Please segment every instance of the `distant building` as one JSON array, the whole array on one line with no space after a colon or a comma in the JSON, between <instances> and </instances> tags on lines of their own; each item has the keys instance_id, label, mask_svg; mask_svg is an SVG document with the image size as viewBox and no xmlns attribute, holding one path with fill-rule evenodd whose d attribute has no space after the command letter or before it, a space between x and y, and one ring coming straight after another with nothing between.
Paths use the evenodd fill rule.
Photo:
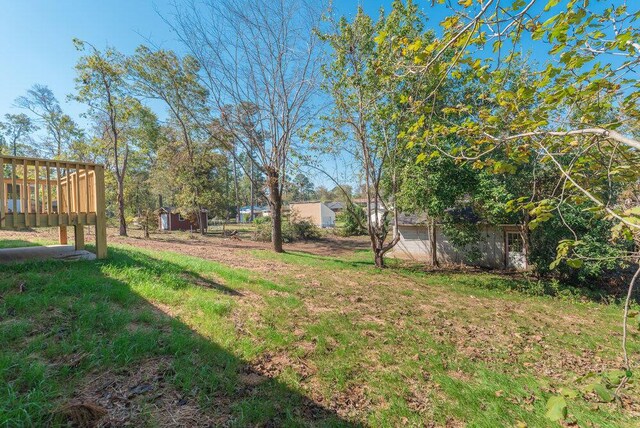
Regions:
<instances>
[{"instance_id":1,"label":"distant building","mask_svg":"<svg viewBox=\"0 0 640 428\"><path fill-rule=\"evenodd\" d=\"M338 201L334 202L326 202L325 205L335 213L337 214L343 211L346 207L345 203Z\"/></svg>"},{"instance_id":2,"label":"distant building","mask_svg":"<svg viewBox=\"0 0 640 428\"><path fill-rule=\"evenodd\" d=\"M254 218L259 217L266 217L270 216L270 208L267 206L254 206L253 209ZM250 221L251 211L251 206L242 206L239 211L240 215L240 223L246 223Z\"/></svg>"},{"instance_id":3,"label":"distant building","mask_svg":"<svg viewBox=\"0 0 640 428\"><path fill-rule=\"evenodd\" d=\"M321 202L298 202L289 204L290 216L300 219L305 219L310 221L317 226L322 228L335 227L335 219L336 213L330 209L327 205Z\"/></svg>"},{"instance_id":4,"label":"distant building","mask_svg":"<svg viewBox=\"0 0 640 428\"><path fill-rule=\"evenodd\" d=\"M527 270L527 255L520 225L510 224L491 225L483 222L476 217L465 219L477 224L480 240L472 246L477 250L476 257L471 257L471 248L456 248L446 234L442 224L430 224L426 216L401 214L398 217L398 231L400 235L400 240L388 255L399 258L415 260L432 264L435 258L441 264L461 264L498 269ZM466 213L457 213L463 216L475 216L466 209Z\"/></svg>"},{"instance_id":5,"label":"distant building","mask_svg":"<svg viewBox=\"0 0 640 428\"><path fill-rule=\"evenodd\" d=\"M197 230L199 226L197 221L191 221L190 219L182 217L182 215L176 211L174 207L163 207L159 209L158 220L158 226L160 230L167 231L180 231ZM208 214L206 210L202 210L201 215L201 220L205 226L205 231L207 228L208 218Z\"/></svg>"}]
</instances>

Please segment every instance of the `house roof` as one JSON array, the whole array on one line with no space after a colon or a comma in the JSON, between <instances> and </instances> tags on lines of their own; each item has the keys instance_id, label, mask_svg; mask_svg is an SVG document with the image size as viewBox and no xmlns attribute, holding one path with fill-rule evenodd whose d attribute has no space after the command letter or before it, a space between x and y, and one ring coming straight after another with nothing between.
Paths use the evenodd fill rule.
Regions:
<instances>
[{"instance_id":1,"label":"house roof","mask_svg":"<svg viewBox=\"0 0 640 428\"><path fill-rule=\"evenodd\" d=\"M398 216L398 225L417 225L426 224L429 217L425 214L400 213L399 213Z\"/></svg>"},{"instance_id":2,"label":"house roof","mask_svg":"<svg viewBox=\"0 0 640 428\"><path fill-rule=\"evenodd\" d=\"M325 203L326 206L333 210L339 209L343 209L345 208L345 204L344 203L339 201L334 201L336 202L329 202Z\"/></svg>"},{"instance_id":3,"label":"house roof","mask_svg":"<svg viewBox=\"0 0 640 428\"><path fill-rule=\"evenodd\" d=\"M265 206L253 206L254 213L267 212L269 211L269 207ZM250 213L251 211L251 206L244 206L240 208L240 213Z\"/></svg>"},{"instance_id":4,"label":"house roof","mask_svg":"<svg viewBox=\"0 0 640 428\"><path fill-rule=\"evenodd\" d=\"M460 208L450 208L445 210L445 213L451 217L454 222L459 223L478 223L482 220L480 216L476 214L472 207L464 207ZM428 223L429 217L424 213L418 214L410 213L400 213L398 216L398 225L419 225Z\"/></svg>"},{"instance_id":5,"label":"house roof","mask_svg":"<svg viewBox=\"0 0 640 428\"><path fill-rule=\"evenodd\" d=\"M450 208L445 210L445 213L450 216L453 221L457 223L469 223L476 224L485 222L474 210L470 205L466 207L458 208ZM427 223L429 219L427 215L423 213L419 214L411 213L400 213L398 216L398 224L407 226L410 225L422 225ZM501 224L497 226L513 226L510 224Z\"/></svg>"},{"instance_id":6,"label":"house roof","mask_svg":"<svg viewBox=\"0 0 640 428\"><path fill-rule=\"evenodd\" d=\"M165 207L160 207L159 210L161 212L171 213L176 211L176 207L170 206L163 206ZM203 208L202 210L201 208L201 212L206 213L204 212L208 212L208 210Z\"/></svg>"},{"instance_id":7,"label":"house roof","mask_svg":"<svg viewBox=\"0 0 640 428\"><path fill-rule=\"evenodd\" d=\"M445 213L449 215L456 222L474 223L478 223L483 220L481 218L470 205L466 207L458 208L450 208L445 210Z\"/></svg>"},{"instance_id":8,"label":"house roof","mask_svg":"<svg viewBox=\"0 0 640 428\"><path fill-rule=\"evenodd\" d=\"M289 207L296 205L304 205L321 204L327 206L327 204L326 204L321 201L300 201L298 202L291 202L289 203Z\"/></svg>"}]
</instances>

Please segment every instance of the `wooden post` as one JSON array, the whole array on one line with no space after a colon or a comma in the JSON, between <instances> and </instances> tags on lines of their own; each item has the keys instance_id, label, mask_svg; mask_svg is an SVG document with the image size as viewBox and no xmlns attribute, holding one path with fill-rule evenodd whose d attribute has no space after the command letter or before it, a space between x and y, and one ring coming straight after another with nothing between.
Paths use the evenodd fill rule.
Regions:
<instances>
[{"instance_id":1,"label":"wooden post","mask_svg":"<svg viewBox=\"0 0 640 428\"><path fill-rule=\"evenodd\" d=\"M81 196L80 187L80 165L76 164L74 184L75 186L74 193L75 201L74 206L74 210L76 214L76 220L75 224L84 224L80 220L80 214L81 210L80 203L80 194Z\"/></svg>"},{"instance_id":2,"label":"wooden post","mask_svg":"<svg viewBox=\"0 0 640 428\"><path fill-rule=\"evenodd\" d=\"M104 174L103 166L97 165L94 172L95 208L96 216L95 235L96 255L99 260L107 257L106 215Z\"/></svg>"},{"instance_id":3,"label":"wooden post","mask_svg":"<svg viewBox=\"0 0 640 428\"><path fill-rule=\"evenodd\" d=\"M66 225L62 225L60 226L59 227L59 243L62 245L67 245L68 243L68 238L67 227Z\"/></svg>"},{"instance_id":4,"label":"wooden post","mask_svg":"<svg viewBox=\"0 0 640 428\"><path fill-rule=\"evenodd\" d=\"M15 229L17 222L17 199L16 201L17 193L17 188L16 165L15 158L12 158L12 204L13 222L13 226Z\"/></svg>"},{"instance_id":5,"label":"wooden post","mask_svg":"<svg viewBox=\"0 0 640 428\"><path fill-rule=\"evenodd\" d=\"M89 177L89 167L88 165L84 165L85 177L85 184L86 196L85 211L87 215L91 211L90 208L90 198Z\"/></svg>"},{"instance_id":6,"label":"wooden post","mask_svg":"<svg viewBox=\"0 0 640 428\"><path fill-rule=\"evenodd\" d=\"M85 246L84 231L84 225L82 224L77 224L74 226L75 232L75 249L78 250L84 250Z\"/></svg>"},{"instance_id":7,"label":"wooden post","mask_svg":"<svg viewBox=\"0 0 640 428\"><path fill-rule=\"evenodd\" d=\"M1 229L5 219L5 197L4 193L5 193L4 170L4 159L0 156L0 227Z\"/></svg>"},{"instance_id":8,"label":"wooden post","mask_svg":"<svg viewBox=\"0 0 640 428\"><path fill-rule=\"evenodd\" d=\"M35 169L35 182L34 186L35 200L35 223L36 227L40 227L40 211L41 205L40 207L39 188L39 173L40 175L39 164L36 159L34 167Z\"/></svg>"},{"instance_id":9,"label":"wooden post","mask_svg":"<svg viewBox=\"0 0 640 428\"><path fill-rule=\"evenodd\" d=\"M22 212L24 216L25 222L25 228L30 226L29 218L30 206L30 191L28 181L27 182L28 169L26 160L23 160L23 185L21 199L22 208Z\"/></svg>"},{"instance_id":10,"label":"wooden post","mask_svg":"<svg viewBox=\"0 0 640 428\"><path fill-rule=\"evenodd\" d=\"M66 194L67 194L66 204L67 220L68 218L67 224L72 225L71 204L72 200L71 195L71 184L69 164L65 164L65 168L66 174L65 176L66 180L65 182L66 186Z\"/></svg>"},{"instance_id":11,"label":"wooden post","mask_svg":"<svg viewBox=\"0 0 640 428\"><path fill-rule=\"evenodd\" d=\"M47 195L47 225L49 226L51 225L52 205L52 197L51 180L50 163L46 161L46 181L47 191L46 189Z\"/></svg>"}]
</instances>

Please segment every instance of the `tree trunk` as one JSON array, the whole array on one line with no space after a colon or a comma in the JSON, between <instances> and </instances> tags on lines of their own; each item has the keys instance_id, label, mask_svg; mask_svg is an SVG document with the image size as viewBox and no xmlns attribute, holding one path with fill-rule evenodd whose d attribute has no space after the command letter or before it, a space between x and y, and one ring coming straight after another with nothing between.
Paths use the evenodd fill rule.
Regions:
<instances>
[{"instance_id":1,"label":"tree trunk","mask_svg":"<svg viewBox=\"0 0 640 428\"><path fill-rule=\"evenodd\" d=\"M198 221L200 234L203 236L205 235L206 226L205 221L202 216L203 208L199 206L197 216L198 214Z\"/></svg>"},{"instance_id":2,"label":"tree trunk","mask_svg":"<svg viewBox=\"0 0 640 428\"><path fill-rule=\"evenodd\" d=\"M430 233L431 255L431 262L434 267L439 265L437 254L437 237L436 233L437 233L435 218L431 218Z\"/></svg>"},{"instance_id":3,"label":"tree trunk","mask_svg":"<svg viewBox=\"0 0 640 428\"><path fill-rule=\"evenodd\" d=\"M127 227L125 213L124 187L124 177L120 177L118 180L118 193L117 197L119 217L119 236L127 236Z\"/></svg>"},{"instance_id":4,"label":"tree trunk","mask_svg":"<svg viewBox=\"0 0 640 428\"><path fill-rule=\"evenodd\" d=\"M272 222L272 247L275 253L283 253L282 230L282 196L280 192L280 186L278 172L271 168L267 171L267 175L269 190L269 199L271 211Z\"/></svg>"},{"instance_id":5,"label":"tree trunk","mask_svg":"<svg viewBox=\"0 0 640 428\"><path fill-rule=\"evenodd\" d=\"M255 215L254 210L255 199L254 178L254 165L252 160L250 163L250 213L249 220L252 224L253 223Z\"/></svg>"},{"instance_id":6,"label":"tree trunk","mask_svg":"<svg viewBox=\"0 0 640 428\"><path fill-rule=\"evenodd\" d=\"M235 152L234 148L233 165L234 184L236 215L236 219L237 223L240 223L241 217L240 211L239 192L239 188L237 168Z\"/></svg>"},{"instance_id":7,"label":"tree trunk","mask_svg":"<svg viewBox=\"0 0 640 428\"><path fill-rule=\"evenodd\" d=\"M375 266L379 268L384 268L384 253L379 248L375 248L377 249L374 249L374 258Z\"/></svg>"}]
</instances>

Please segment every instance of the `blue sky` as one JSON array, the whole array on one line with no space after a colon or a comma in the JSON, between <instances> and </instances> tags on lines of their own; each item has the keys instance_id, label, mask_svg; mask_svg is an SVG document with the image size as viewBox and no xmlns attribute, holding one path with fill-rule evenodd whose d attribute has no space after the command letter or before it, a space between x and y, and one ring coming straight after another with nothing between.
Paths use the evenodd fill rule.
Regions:
<instances>
[{"instance_id":1,"label":"blue sky","mask_svg":"<svg viewBox=\"0 0 640 428\"><path fill-rule=\"evenodd\" d=\"M90 42L100 48L110 45L126 53L131 53L140 44L150 41L159 46L180 51L181 47L159 14L168 15L171 10L172 0L0 0L0 56L2 63L2 70L0 74L0 114L20 112L11 106L15 99L36 83L44 84L50 87L63 105L64 110L77 120L85 108L65 98L74 91L75 64L80 54L73 46L72 39L76 37ZM389 7L391 0L335 0L334 5L338 13L349 15L353 14L358 4L362 4L369 13L376 14L380 6Z\"/></svg>"}]
</instances>

